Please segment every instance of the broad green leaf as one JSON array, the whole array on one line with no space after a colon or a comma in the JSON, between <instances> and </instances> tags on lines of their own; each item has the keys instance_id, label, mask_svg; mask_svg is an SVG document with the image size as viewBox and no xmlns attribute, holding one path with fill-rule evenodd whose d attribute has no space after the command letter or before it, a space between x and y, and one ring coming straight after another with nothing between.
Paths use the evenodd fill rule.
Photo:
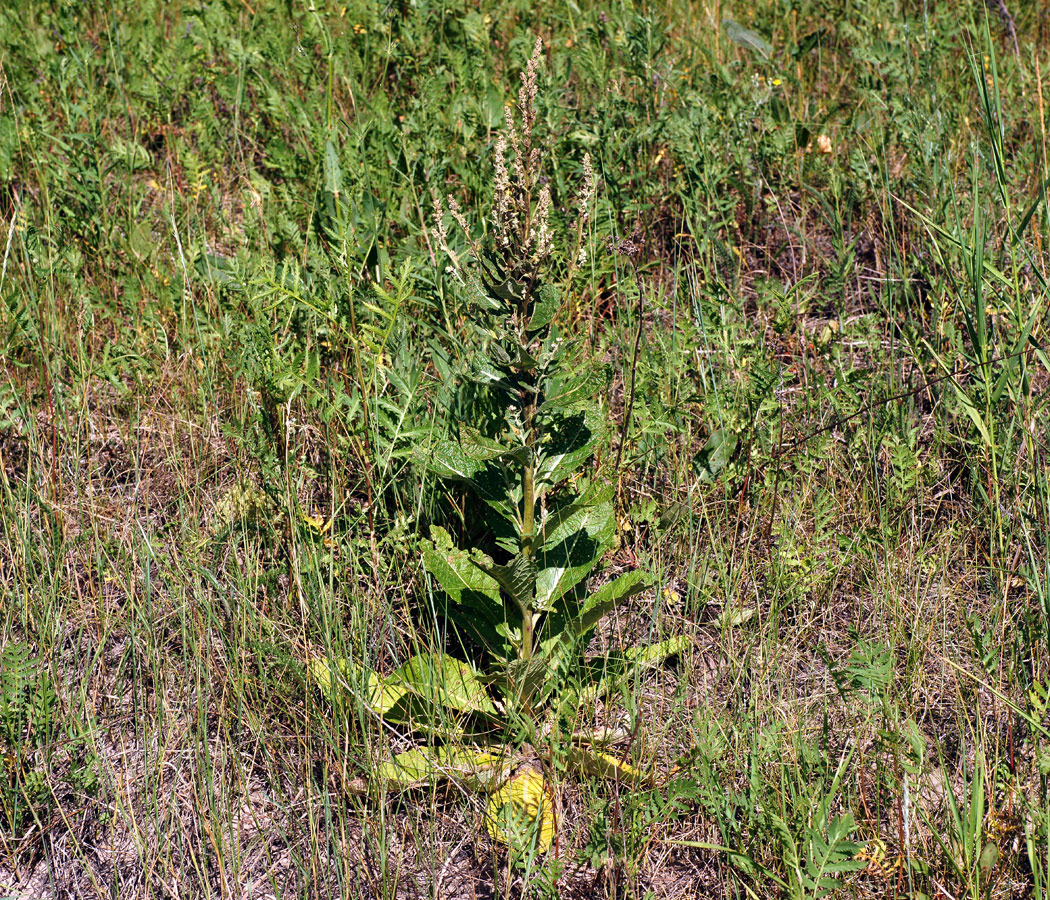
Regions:
<instances>
[{"instance_id":1,"label":"broad green leaf","mask_svg":"<svg viewBox=\"0 0 1050 900\"><path fill-rule=\"evenodd\" d=\"M537 534L536 545L541 547L550 542L561 525L572 516L589 506L601 501L592 491L582 496L579 496L561 506L550 510L543 519Z\"/></svg>"},{"instance_id":2,"label":"broad green leaf","mask_svg":"<svg viewBox=\"0 0 1050 900\"><path fill-rule=\"evenodd\" d=\"M439 477L465 481L469 481L485 468L486 463L503 455L505 451L502 447L487 447L475 438L467 444L448 440L441 440L435 444L428 462L429 468Z\"/></svg>"},{"instance_id":3,"label":"broad green leaf","mask_svg":"<svg viewBox=\"0 0 1050 900\"><path fill-rule=\"evenodd\" d=\"M623 741L630 737L630 733L627 729L620 727L601 727L590 731L574 732L571 740L580 746L598 749Z\"/></svg>"},{"instance_id":4,"label":"broad green leaf","mask_svg":"<svg viewBox=\"0 0 1050 900\"><path fill-rule=\"evenodd\" d=\"M694 470L701 483L713 483L730 461L736 449L738 442L736 435L725 429L717 429L712 433L702 449L695 456L693 462Z\"/></svg>"},{"instance_id":5,"label":"broad green leaf","mask_svg":"<svg viewBox=\"0 0 1050 900\"><path fill-rule=\"evenodd\" d=\"M643 571L636 570L626 573L609 582L588 596L578 611L560 611L552 615L548 623L547 631L551 636L542 642L541 651L553 660L559 660L593 629L604 615L614 610L624 601L648 588L649 584Z\"/></svg>"},{"instance_id":6,"label":"broad green leaf","mask_svg":"<svg viewBox=\"0 0 1050 900\"><path fill-rule=\"evenodd\" d=\"M546 539L537 556L538 573L536 583L535 609L548 611L554 608L558 601L590 575L615 538L615 524L612 503L602 502L581 509L560 523Z\"/></svg>"},{"instance_id":7,"label":"broad green leaf","mask_svg":"<svg viewBox=\"0 0 1050 900\"><path fill-rule=\"evenodd\" d=\"M423 541L423 560L425 569L433 576L450 601L449 614L484 644L492 649L503 645L498 629L505 624L507 616L501 597L498 583L475 563L488 560L477 553L470 554L455 547L446 531L438 526L433 526L431 530L433 541Z\"/></svg>"},{"instance_id":8,"label":"broad green leaf","mask_svg":"<svg viewBox=\"0 0 1050 900\"><path fill-rule=\"evenodd\" d=\"M470 554L455 547L448 532L439 526L431 526L432 541L424 541L424 566L453 600L459 602L468 591L490 600L495 608L502 609L498 583L477 564L487 559L478 554Z\"/></svg>"},{"instance_id":9,"label":"broad green leaf","mask_svg":"<svg viewBox=\"0 0 1050 900\"><path fill-rule=\"evenodd\" d=\"M592 678L591 682L573 690L565 691L563 699L567 708L592 705L607 695L617 686L631 681L640 670L657 665L669 658L685 651L693 643L689 637L683 635L664 640L652 645L634 647L622 652L611 652L597 658L590 658L579 670L584 677Z\"/></svg>"},{"instance_id":10,"label":"broad green leaf","mask_svg":"<svg viewBox=\"0 0 1050 900\"><path fill-rule=\"evenodd\" d=\"M736 627L744 624L754 617L757 611L757 607L751 606L739 608L733 607L725 609L721 615L715 621L721 627Z\"/></svg>"},{"instance_id":11,"label":"broad green leaf","mask_svg":"<svg viewBox=\"0 0 1050 900\"><path fill-rule=\"evenodd\" d=\"M461 426L459 433L459 446L462 451L476 461L483 462L505 456L519 448L509 448L492 439L487 437L475 429L464 426Z\"/></svg>"},{"instance_id":12,"label":"broad green leaf","mask_svg":"<svg viewBox=\"0 0 1050 900\"><path fill-rule=\"evenodd\" d=\"M640 667L658 664L671 657L679 655L689 648L693 643L692 639L685 635L679 635L651 645L634 647L628 649L625 653L626 659L635 667Z\"/></svg>"},{"instance_id":13,"label":"broad green leaf","mask_svg":"<svg viewBox=\"0 0 1050 900\"><path fill-rule=\"evenodd\" d=\"M537 359L531 354L528 348L520 345L510 345L510 350L500 344L496 344L491 347L492 356L499 367L508 367L519 370L530 370L535 368L538 363Z\"/></svg>"},{"instance_id":14,"label":"broad green leaf","mask_svg":"<svg viewBox=\"0 0 1050 900\"><path fill-rule=\"evenodd\" d=\"M530 332L536 332L546 327L554 318L561 306L561 294L553 285L544 285L538 290L538 300L534 303L528 328Z\"/></svg>"},{"instance_id":15,"label":"broad green leaf","mask_svg":"<svg viewBox=\"0 0 1050 900\"><path fill-rule=\"evenodd\" d=\"M611 490L603 489L587 493L579 502L573 502L570 509L563 514L558 509L545 519L541 528L537 545L541 552L555 547L569 539L582 529L593 531L599 522L603 528L607 518L613 524L613 508Z\"/></svg>"},{"instance_id":16,"label":"broad green leaf","mask_svg":"<svg viewBox=\"0 0 1050 900\"><path fill-rule=\"evenodd\" d=\"M524 296L525 286L511 278L508 278L502 281L490 283L486 285L489 291L496 297L506 302L516 306L520 304Z\"/></svg>"},{"instance_id":17,"label":"broad green leaf","mask_svg":"<svg viewBox=\"0 0 1050 900\"><path fill-rule=\"evenodd\" d=\"M442 440L435 445L430 456L421 460L429 469L441 478L467 482L482 499L510 521L517 516L517 507L503 457L513 458L521 453L521 448L502 448L498 449L486 448L475 440L463 444L454 441Z\"/></svg>"},{"instance_id":18,"label":"broad green leaf","mask_svg":"<svg viewBox=\"0 0 1050 900\"><path fill-rule=\"evenodd\" d=\"M594 591L587 598L581 607L580 615L572 628L579 637L589 632L605 614L614 610L625 601L647 589L650 585L643 570L635 570L623 574Z\"/></svg>"},{"instance_id":19,"label":"broad green leaf","mask_svg":"<svg viewBox=\"0 0 1050 900\"><path fill-rule=\"evenodd\" d=\"M546 437L540 449L537 464L536 480L538 484L555 485L577 472L593 453L595 447L603 436L605 424L604 417L596 407L552 416L546 429Z\"/></svg>"},{"instance_id":20,"label":"broad green leaf","mask_svg":"<svg viewBox=\"0 0 1050 900\"><path fill-rule=\"evenodd\" d=\"M584 674L577 665L576 655L583 640L605 614L613 611L621 602L649 587L641 571L633 571L620 576L588 597L580 611L573 615L562 609L548 619L546 631L550 636L541 642L540 653L548 660L545 696L550 697L552 692L563 688L567 677L573 673ZM625 667L624 662L607 659L598 666L587 666L594 674L596 681L572 691L564 691L558 701L568 708L576 706L581 702L590 703L606 693L613 682L608 676L621 677Z\"/></svg>"},{"instance_id":21,"label":"broad green leaf","mask_svg":"<svg viewBox=\"0 0 1050 900\"><path fill-rule=\"evenodd\" d=\"M329 702L333 701L335 694L334 680L341 677L345 679L348 661L344 658L334 660L338 671L334 679L329 660L323 657L313 657L308 661L306 669L308 680L315 685Z\"/></svg>"},{"instance_id":22,"label":"broad green leaf","mask_svg":"<svg viewBox=\"0 0 1050 900\"><path fill-rule=\"evenodd\" d=\"M528 702L549 684L552 674L552 662L540 652L527 659L512 659L507 662L504 668L493 675L490 680L500 691L507 701L514 703Z\"/></svg>"},{"instance_id":23,"label":"broad green leaf","mask_svg":"<svg viewBox=\"0 0 1050 900\"><path fill-rule=\"evenodd\" d=\"M326 140L325 147L323 170L326 191L338 198L342 190L343 184L343 177L336 148L331 140Z\"/></svg>"},{"instance_id":24,"label":"broad green leaf","mask_svg":"<svg viewBox=\"0 0 1050 900\"><path fill-rule=\"evenodd\" d=\"M500 364L483 353L479 353L471 359L468 377L479 384L486 385L501 385L507 387L511 386L507 380L508 374Z\"/></svg>"},{"instance_id":25,"label":"broad green leaf","mask_svg":"<svg viewBox=\"0 0 1050 900\"><path fill-rule=\"evenodd\" d=\"M537 579L537 571L535 563L532 558L518 553L507 566L479 562L473 563L479 568L498 582L519 607L524 610L532 608Z\"/></svg>"},{"instance_id":26,"label":"broad green leaf","mask_svg":"<svg viewBox=\"0 0 1050 900\"><path fill-rule=\"evenodd\" d=\"M429 704L436 704L461 712L475 712L495 714L496 710L476 672L469 664L441 652L415 655L387 679L388 683L413 692Z\"/></svg>"},{"instance_id":27,"label":"broad green leaf","mask_svg":"<svg viewBox=\"0 0 1050 900\"><path fill-rule=\"evenodd\" d=\"M751 50L765 60L769 58L773 51L772 46L760 35L751 29L747 28L730 18L725 18L723 22L723 27L728 38L735 43Z\"/></svg>"},{"instance_id":28,"label":"broad green leaf","mask_svg":"<svg viewBox=\"0 0 1050 900\"><path fill-rule=\"evenodd\" d=\"M593 400L606 389L609 378L609 371L607 367L589 367L580 374L571 374L551 378L541 408L542 414L551 416L581 410L594 409L598 406ZM565 371L572 372L574 368L566 366Z\"/></svg>"}]
</instances>

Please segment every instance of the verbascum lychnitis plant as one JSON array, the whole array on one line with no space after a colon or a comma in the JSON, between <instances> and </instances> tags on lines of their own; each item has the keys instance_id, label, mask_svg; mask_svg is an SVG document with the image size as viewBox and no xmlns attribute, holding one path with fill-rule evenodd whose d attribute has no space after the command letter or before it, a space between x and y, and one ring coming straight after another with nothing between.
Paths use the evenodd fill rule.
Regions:
<instances>
[{"instance_id":1,"label":"verbascum lychnitis plant","mask_svg":"<svg viewBox=\"0 0 1050 900\"><path fill-rule=\"evenodd\" d=\"M446 529L434 525L422 559L436 592L444 632L480 647L477 664L441 651L419 654L386 677L344 660L315 659L310 670L329 697L337 690L356 691L382 721L429 737L426 745L398 754L381 767L380 779L402 788L449 777L488 795L485 823L490 834L519 853L546 852L555 834L553 781L559 772L634 780L640 773L614 753L608 742L624 736L613 730L585 732L574 727L580 710L594 705L643 666L653 665L684 648L684 637L594 657L586 655L588 640L601 618L649 587L643 571L629 571L591 591L591 581L617 534L611 491L588 476L592 455L604 435L606 372L584 362L574 341L554 324L580 261L596 184L590 158L583 157L581 185L573 200L575 223L556 241L551 195L533 125L542 46L539 40L522 76L517 121L508 108L504 132L495 143L493 208L488 240L478 241L456 200L436 201L435 233L469 312L469 354L456 377L450 437L429 448L423 461L438 478L464 486L482 502L487 547L499 560L474 547L458 547ZM463 232L468 250L459 254L451 247L446 221L449 215ZM560 283L552 279L559 253L567 256Z\"/></svg>"}]
</instances>

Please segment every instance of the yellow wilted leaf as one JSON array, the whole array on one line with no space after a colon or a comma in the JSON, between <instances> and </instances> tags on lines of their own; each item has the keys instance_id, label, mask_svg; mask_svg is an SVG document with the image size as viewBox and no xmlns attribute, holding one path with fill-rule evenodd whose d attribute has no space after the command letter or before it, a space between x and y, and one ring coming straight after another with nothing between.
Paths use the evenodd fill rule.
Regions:
<instances>
[{"instance_id":1,"label":"yellow wilted leaf","mask_svg":"<svg viewBox=\"0 0 1050 900\"><path fill-rule=\"evenodd\" d=\"M631 781L636 781L640 779L642 774L639 770L625 761L618 759L609 753L598 750L581 747L572 747L569 752L569 765L589 776L610 779L616 778Z\"/></svg>"},{"instance_id":2,"label":"yellow wilted leaf","mask_svg":"<svg viewBox=\"0 0 1050 900\"><path fill-rule=\"evenodd\" d=\"M338 658L334 660L337 671L337 676L345 686L354 689L362 681L366 680L364 699L379 715L386 716L408 692L406 688L396 684L388 684L378 673L364 669L346 658ZM317 656L309 660L307 666L308 679L319 688L325 698L331 702L334 698L332 673L328 661L325 657Z\"/></svg>"},{"instance_id":3,"label":"yellow wilted leaf","mask_svg":"<svg viewBox=\"0 0 1050 900\"><path fill-rule=\"evenodd\" d=\"M530 838L531 827L539 826L536 838L536 849L538 853L545 853L553 843L554 827L553 805L549 790L541 773L531 769L517 774L491 795L486 814L486 827L492 838L517 849L525 849L519 845Z\"/></svg>"},{"instance_id":4,"label":"yellow wilted leaf","mask_svg":"<svg viewBox=\"0 0 1050 900\"><path fill-rule=\"evenodd\" d=\"M324 517L319 515L312 515L302 514L301 517L303 522L319 533L324 534L332 528L332 520L325 521Z\"/></svg>"}]
</instances>

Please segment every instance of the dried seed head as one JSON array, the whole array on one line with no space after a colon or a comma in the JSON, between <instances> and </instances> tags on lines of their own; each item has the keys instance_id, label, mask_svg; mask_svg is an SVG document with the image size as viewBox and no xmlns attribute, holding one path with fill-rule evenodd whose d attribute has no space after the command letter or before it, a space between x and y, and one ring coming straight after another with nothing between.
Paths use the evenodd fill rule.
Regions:
<instances>
[{"instance_id":1,"label":"dried seed head","mask_svg":"<svg viewBox=\"0 0 1050 900\"><path fill-rule=\"evenodd\" d=\"M521 139L515 126L510 108L506 107L504 111L509 143L514 153L514 162L515 174L519 187L525 184L526 174L526 169Z\"/></svg>"},{"instance_id":2,"label":"dried seed head","mask_svg":"<svg viewBox=\"0 0 1050 900\"><path fill-rule=\"evenodd\" d=\"M528 142L535 119L535 108L534 104L538 89L537 87L538 71L541 62L542 40L537 36L532 56L528 62L525 70L521 75L522 86L519 91L519 109L522 119L523 136Z\"/></svg>"},{"instance_id":3,"label":"dried seed head","mask_svg":"<svg viewBox=\"0 0 1050 900\"><path fill-rule=\"evenodd\" d=\"M493 230L499 242L504 246L509 245L509 236L513 226L511 220L513 216L513 199L508 171L506 167L505 154L507 147L507 141L505 136L501 134L496 141L494 159L494 171L495 177L493 219Z\"/></svg>"},{"instance_id":4,"label":"dried seed head","mask_svg":"<svg viewBox=\"0 0 1050 900\"><path fill-rule=\"evenodd\" d=\"M639 230L635 230L630 237L623 238L618 241L611 236L608 241L608 246L611 251L626 256L631 259L637 258L641 251L641 247L639 242L641 238Z\"/></svg>"},{"instance_id":5,"label":"dried seed head","mask_svg":"<svg viewBox=\"0 0 1050 900\"><path fill-rule=\"evenodd\" d=\"M596 193L596 186L595 175L591 158L589 153L585 153L583 159L584 180L577 198L579 222L584 223L588 222L590 205Z\"/></svg>"},{"instance_id":6,"label":"dried seed head","mask_svg":"<svg viewBox=\"0 0 1050 900\"><path fill-rule=\"evenodd\" d=\"M534 218L529 237L529 246L533 247L533 261L538 262L546 258L552 251L552 234L549 221L551 202L551 196L549 187L545 185L541 190Z\"/></svg>"},{"instance_id":7,"label":"dried seed head","mask_svg":"<svg viewBox=\"0 0 1050 900\"><path fill-rule=\"evenodd\" d=\"M470 239L470 230L465 218L457 202L453 196L448 195L448 199L449 209L453 217L468 239Z\"/></svg>"},{"instance_id":8,"label":"dried seed head","mask_svg":"<svg viewBox=\"0 0 1050 900\"><path fill-rule=\"evenodd\" d=\"M434 225L439 246L453 262L456 267L460 266L457 254L449 247L447 239L447 230L444 224L444 219L446 212L440 197L435 191L433 195L434 209Z\"/></svg>"}]
</instances>

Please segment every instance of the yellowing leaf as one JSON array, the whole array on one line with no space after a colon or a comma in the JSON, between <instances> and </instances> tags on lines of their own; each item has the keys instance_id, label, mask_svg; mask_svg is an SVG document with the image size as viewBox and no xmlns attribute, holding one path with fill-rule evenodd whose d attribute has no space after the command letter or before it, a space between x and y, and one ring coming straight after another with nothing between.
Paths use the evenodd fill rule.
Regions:
<instances>
[{"instance_id":1,"label":"yellowing leaf","mask_svg":"<svg viewBox=\"0 0 1050 900\"><path fill-rule=\"evenodd\" d=\"M461 747L448 746L436 748L416 748L399 754L379 766L376 773L380 781L387 782L402 788L416 787L453 777L462 780L466 786L487 788L491 783L491 779L499 778L504 770L505 760L501 755Z\"/></svg>"},{"instance_id":2,"label":"yellowing leaf","mask_svg":"<svg viewBox=\"0 0 1050 900\"><path fill-rule=\"evenodd\" d=\"M307 664L307 676L309 681L316 685L327 700L331 701L333 696L332 685L332 675L328 660L318 656L310 659ZM337 660L336 663L341 675L346 676L346 660Z\"/></svg>"},{"instance_id":3,"label":"yellowing leaf","mask_svg":"<svg viewBox=\"0 0 1050 900\"><path fill-rule=\"evenodd\" d=\"M577 746L570 749L569 754L569 766L587 775L593 777L609 779L621 779L627 781L636 781L643 775L638 769L608 753L592 749Z\"/></svg>"},{"instance_id":4,"label":"yellowing leaf","mask_svg":"<svg viewBox=\"0 0 1050 900\"><path fill-rule=\"evenodd\" d=\"M757 612L757 608L752 606L735 609L726 609L717 620L718 624L723 627L736 627L744 624L750 620Z\"/></svg>"},{"instance_id":5,"label":"yellowing leaf","mask_svg":"<svg viewBox=\"0 0 1050 900\"><path fill-rule=\"evenodd\" d=\"M321 534L324 534L330 530L332 526L332 520L325 521L324 517L319 515L310 515L302 514L301 517L303 522L311 528Z\"/></svg>"},{"instance_id":6,"label":"yellowing leaf","mask_svg":"<svg viewBox=\"0 0 1050 900\"><path fill-rule=\"evenodd\" d=\"M553 804L549 788L540 772L530 769L516 775L491 795L485 816L486 828L493 839L506 844L516 851L527 850L535 834L535 848L538 853L545 853L553 843L554 827Z\"/></svg>"},{"instance_id":7,"label":"yellowing leaf","mask_svg":"<svg viewBox=\"0 0 1050 900\"><path fill-rule=\"evenodd\" d=\"M431 705L436 704L462 712L478 712L492 714L496 711L475 669L469 664L442 653L437 652L416 655L389 677L388 682L395 685L403 685L402 691L411 691Z\"/></svg>"},{"instance_id":8,"label":"yellowing leaf","mask_svg":"<svg viewBox=\"0 0 1050 900\"><path fill-rule=\"evenodd\" d=\"M363 681L366 681L363 699L378 715L387 715L408 692L408 688L395 683L389 683L379 674L370 670L365 670L345 658L338 658L333 661L337 670L336 678L340 679L344 690L352 690ZM324 657L314 657L307 663L307 673L309 680L317 686L327 700L333 701L333 676L328 660Z\"/></svg>"}]
</instances>

